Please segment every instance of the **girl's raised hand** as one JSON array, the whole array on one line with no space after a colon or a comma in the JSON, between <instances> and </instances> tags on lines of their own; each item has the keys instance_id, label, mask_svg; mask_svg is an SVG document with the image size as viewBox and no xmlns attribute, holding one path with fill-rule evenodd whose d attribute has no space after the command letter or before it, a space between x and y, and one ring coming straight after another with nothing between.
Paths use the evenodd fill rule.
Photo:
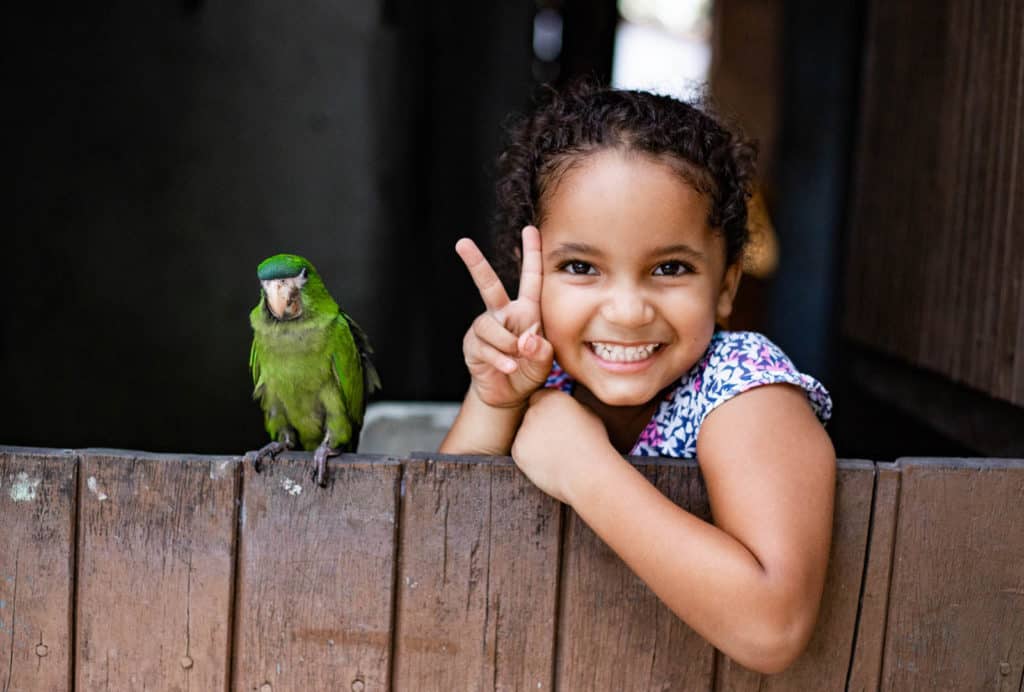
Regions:
<instances>
[{"instance_id":1,"label":"girl's raised hand","mask_svg":"<svg viewBox=\"0 0 1024 692\"><path fill-rule=\"evenodd\" d=\"M491 406L506 408L525 405L531 394L543 384L551 369L553 358L553 347L542 335L540 304L542 277L541 242L538 229L529 225L522 231L523 251L519 292L516 300L511 300L497 275L475 243L467 238L460 239L455 246L456 251L467 267L487 309L472 324L464 337L464 357L472 379L471 386L481 401Z\"/></svg>"}]
</instances>

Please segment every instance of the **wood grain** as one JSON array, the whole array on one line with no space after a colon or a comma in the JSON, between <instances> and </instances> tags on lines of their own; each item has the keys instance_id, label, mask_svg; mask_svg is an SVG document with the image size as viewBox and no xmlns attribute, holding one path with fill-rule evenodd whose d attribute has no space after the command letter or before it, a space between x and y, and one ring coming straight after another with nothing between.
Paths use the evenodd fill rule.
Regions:
<instances>
[{"instance_id":1,"label":"wood grain","mask_svg":"<svg viewBox=\"0 0 1024 692\"><path fill-rule=\"evenodd\" d=\"M1024 5L1016 0L907 0L897 3L874 0L869 12L856 177L851 203L852 220L846 257L845 332L861 343L1018 406L1024 405L1024 361L1020 351L1024 329L1024 205Z\"/></svg>"},{"instance_id":2,"label":"wood grain","mask_svg":"<svg viewBox=\"0 0 1024 692\"><path fill-rule=\"evenodd\" d=\"M569 511L564 547L557 657L557 685L559 689L710 690L713 678L714 649L671 612L657 597L574 512ZM706 492L696 463L687 461L657 461L633 459L638 469L668 498L704 520L709 520L710 512Z\"/></svg>"},{"instance_id":3,"label":"wood grain","mask_svg":"<svg viewBox=\"0 0 1024 692\"><path fill-rule=\"evenodd\" d=\"M717 671L716 689L733 691L758 690L840 690L846 685L859 602L871 512L874 480L874 466L871 462L842 460L838 467L833 534L828 570L817 626L805 652L788 668L780 674L767 676L753 673L721 654Z\"/></svg>"},{"instance_id":4,"label":"wood grain","mask_svg":"<svg viewBox=\"0 0 1024 692\"><path fill-rule=\"evenodd\" d=\"M85 450L81 456L79 482L76 685L77 689L226 690L228 685L232 578L235 543L235 504L238 483L237 461L229 457L195 457L96 450Z\"/></svg>"},{"instance_id":5,"label":"wood grain","mask_svg":"<svg viewBox=\"0 0 1024 692\"><path fill-rule=\"evenodd\" d=\"M1017 690L1024 671L1024 460L948 460L900 459L902 474L881 688L887 690Z\"/></svg>"},{"instance_id":6,"label":"wood grain","mask_svg":"<svg viewBox=\"0 0 1024 692\"><path fill-rule=\"evenodd\" d=\"M394 461L346 454L331 460L328 466L329 487L321 488L313 482L311 454L287 454L265 463L262 474L245 465L238 565L237 606L234 665L234 690L387 690L389 685L395 544L401 466Z\"/></svg>"},{"instance_id":7,"label":"wood grain","mask_svg":"<svg viewBox=\"0 0 1024 692\"><path fill-rule=\"evenodd\" d=\"M876 465L876 486L872 513L871 532L865 570L865 581L862 589L861 610L857 625L857 634L847 691L852 692L865 692L879 689L889 598L890 581L899 501L900 469L896 464L880 463Z\"/></svg>"},{"instance_id":8,"label":"wood grain","mask_svg":"<svg viewBox=\"0 0 1024 692\"><path fill-rule=\"evenodd\" d=\"M487 690L552 689L561 505L533 486L507 458L483 459L475 456L469 464L455 457L439 456L435 459L407 464L402 518L395 672L395 689L421 690Z\"/></svg>"},{"instance_id":9,"label":"wood grain","mask_svg":"<svg viewBox=\"0 0 1024 692\"><path fill-rule=\"evenodd\" d=\"M71 688L72 639L70 630L72 614L76 454L71 451L2 447L0 451L0 690L67 690Z\"/></svg>"},{"instance_id":10,"label":"wood grain","mask_svg":"<svg viewBox=\"0 0 1024 692\"><path fill-rule=\"evenodd\" d=\"M840 461L831 562L818 627L806 653L780 676L760 676L720 657L716 673L712 648L675 617L573 513L562 506L533 487L507 458L447 458L407 461L349 456L331 462L328 489L310 484L311 456L287 455L258 475L246 469L242 488L237 459L92 450L72 451L0 448L0 689L280 690L297 689L660 689L707 690L904 689L1020 691L1024 658L1024 460L907 460L878 466L872 501L873 463ZM665 495L707 520L706 492L693 462L645 460L638 467Z\"/></svg>"}]
</instances>

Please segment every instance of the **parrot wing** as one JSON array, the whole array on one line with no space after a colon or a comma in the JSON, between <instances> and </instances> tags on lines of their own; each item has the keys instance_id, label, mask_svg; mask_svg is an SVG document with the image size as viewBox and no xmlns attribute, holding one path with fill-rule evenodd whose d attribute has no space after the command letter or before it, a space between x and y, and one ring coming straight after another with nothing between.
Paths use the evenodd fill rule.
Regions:
<instances>
[{"instance_id":1,"label":"parrot wing","mask_svg":"<svg viewBox=\"0 0 1024 692\"><path fill-rule=\"evenodd\" d=\"M253 398L257 399L261 397L263 392L263 383L261 379L261 357L262 355L258 338L254 338L251 347L250 352L249 365L254 385Z\"/></svg>"},{"instance_id":2,"label":"parrot wing","mask_svg":"<svg viewBox=\"0 0 1024 692\"><path fill-rule=\"evenodd\" d=\"M372 352L365 334L351 318L339 311L329 344L332 369L357 439L362 423L369 394L380 388L380 379L369 357Z\"/></svg>"},{"instance_id":3,"label":"parrot wing","mask_svg":"<svg viewBox=\"0 0 1024 692\"><path fill-rule=\"evenodd\" d=\"M361 361L364 381L365 398L382 388L380 377L372 361L374 351L364 330L349 316L341 311L338 316L346 322L351 332Z\"/></svg>"}]
</instances>

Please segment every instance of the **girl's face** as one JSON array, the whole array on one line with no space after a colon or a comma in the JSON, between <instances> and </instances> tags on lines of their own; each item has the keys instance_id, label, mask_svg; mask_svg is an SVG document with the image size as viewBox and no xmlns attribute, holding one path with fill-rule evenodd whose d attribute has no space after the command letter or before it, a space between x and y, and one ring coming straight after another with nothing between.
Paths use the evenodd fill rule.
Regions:
<instances>
[{"instance_id":1,"label":"girl's face","mask_svg":"<svg viewBox=\"0 0 1024 692\"><path fill-rule=\"evenodd\" d=\"M708 347L716 321L730 314L740 275L739 263L726 267L724 238L707 227L708 202L667 165L644 154L605 150L590 155L563 175L546 197L541 228L543 263L541 310L545 336L554 346L556 360L574 379L607 406L640 406L648 403L695 364Z\"/></svg>"}]
</instances>

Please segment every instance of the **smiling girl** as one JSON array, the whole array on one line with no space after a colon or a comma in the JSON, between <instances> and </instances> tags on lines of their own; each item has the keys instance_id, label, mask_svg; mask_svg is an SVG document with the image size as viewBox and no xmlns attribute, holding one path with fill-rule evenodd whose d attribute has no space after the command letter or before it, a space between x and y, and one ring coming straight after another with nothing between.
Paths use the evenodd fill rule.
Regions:
<instances>
[{"instance_id":1,"label":"smiling girl","mask_svg":"<svg viewBox=\"0 0 1024 692\"><path fill-rule=\"evenodd\" d=\"M473 240L461 239L456 246L487 307L468 330L463 345L472 385L440 452L512 455L520 468L541 490L568 504L678 616L719 649L749 668L767 673L783 670L803 651L813 631L824 582L830 544L836 457L822 423L830 417L831 401L821 383L799 372L775 344L756 332L727 332L716 327L729 316L740 281L754 149L702 110L668 97L581 84L562 94L550 90L535 112L512 126L509 146L500 158L496 245L510 285L518 269L518 295L514 301ZM707 486L714 524L706 523L665 498L622 455L696 458Z\"/></svg>"}]
</instances>

